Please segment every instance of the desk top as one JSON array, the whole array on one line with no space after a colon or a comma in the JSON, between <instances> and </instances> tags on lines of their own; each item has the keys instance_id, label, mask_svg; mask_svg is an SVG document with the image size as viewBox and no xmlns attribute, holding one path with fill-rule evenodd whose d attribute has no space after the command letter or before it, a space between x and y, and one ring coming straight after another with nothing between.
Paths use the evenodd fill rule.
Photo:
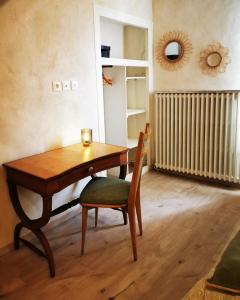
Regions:
<instances>
[{"instance_id":1,"label":"desk top","mask_svg":"<svg viewBox=\"0 0 240 300\"><path fill-rule=\"evenodd\" d=\"M46 179L56 176L76 167L76 166L83 165L87 163L96 161L104 158L105 157L110 157L119 154L128 152L128 148L124 147L116 146L100 143L95 142L90 145L91 146L85 147L81 144L76 144L69 146L49 151L39 154L27 157L10 162L3 165L7 168L14 169L25 173L30 174L39 178Z\"/></svg>"}]
</instances>

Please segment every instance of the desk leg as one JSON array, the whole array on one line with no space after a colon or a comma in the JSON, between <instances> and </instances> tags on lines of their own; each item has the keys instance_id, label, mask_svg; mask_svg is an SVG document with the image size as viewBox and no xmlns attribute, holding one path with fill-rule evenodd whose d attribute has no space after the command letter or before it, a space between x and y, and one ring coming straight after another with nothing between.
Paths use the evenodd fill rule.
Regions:
<instances>
[{"instance_id":1,"label":"desk leg","mask_svg":"<svg viewBox=\"0 0 240 300\"><path fill-rule=\"evenodd\" d=\"M16 184L8 180L8 185L10 197L13 207L21 222L16 225L14 233L14 245L15 249L19 249L19 242L22 242L33 251L39 255L45 257L48 261L50 276L53 277L55 276L55 270L53 254L48 241L44 234L41 230L42 227L47 224L51 216L52 206L52 196L42 196L43 202L43 208L42 215L40 218L32 220L26 215L23 209L19 200ZM44 252L38 248L30 242L20 237L20 234L23 227L28 229L33 232L40 242L44 250Z\"/></svg>"},{"instance_id":2,"label":"desk leg","mask_svg":"<svg viewBox=\"0 0 240 300\"><path fill-rule=\"evenodd\" d=\"M121 179L125 179L127 171L127 165L121 165L120 167L120 171L119 178ZM124 208L123 210L122 208L122 212L124 221L124 225L127 225L128 224L127 217L127 213Z\"/></svg>"},{"instance_id":3,"label":"desk leg","mask_svg":"<svg viewBox=\"0 0 240 300\"><path fill-rule=\"evenodd\" d=\"M120 171L119 178L121 179L125 179L127 171L127 165L121 165L120 167Z\"/></svg>"}]
</instances>

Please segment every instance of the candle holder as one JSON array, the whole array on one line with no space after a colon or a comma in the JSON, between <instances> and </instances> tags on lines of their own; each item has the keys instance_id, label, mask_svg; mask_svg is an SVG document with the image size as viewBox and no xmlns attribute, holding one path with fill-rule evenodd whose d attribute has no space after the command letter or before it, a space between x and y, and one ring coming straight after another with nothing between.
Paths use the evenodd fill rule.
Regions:
<instances>
[{"instance_id":1,"label":"candle holder","mask_svg":"<svg viewBox=\"0 0 240 300\"><path fill-rule=\"evenodd\" d=\"M82 130L81 128L81 140L83 144L83 146L89 146L92 142L92 129L87 128L83 128Z\"/></svg>"}]
</instances>

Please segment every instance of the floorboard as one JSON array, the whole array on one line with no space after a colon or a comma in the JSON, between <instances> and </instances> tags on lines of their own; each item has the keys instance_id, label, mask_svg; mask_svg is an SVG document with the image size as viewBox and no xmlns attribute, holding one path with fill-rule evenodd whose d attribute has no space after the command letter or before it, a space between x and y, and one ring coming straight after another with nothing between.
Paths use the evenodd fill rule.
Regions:
<instances>
[{"instance_id":1,"label":"floorboard","mask_svg":"<svg viewBox=\"0 0 240 300\"><path fill-rule=\"evenodd\" d=\"M133 263L130 240L129 227L123 225L122 213L106 209L99 210L99 228L94 230L94 211L90 211L86 240L85 255L80 257L81 219L81 207L73 210L63 217L47 225L45 230L54 252L56 267L56 275L54 279L49 278L47 265L44 259L33 254L25 247L21 247L19 251L13 251L0 257L0 298L9 299L75 299L88 300L125 299L176 300L181 299L190 288L213 267L230 238L240 227L240 191L220 187L176 177L150 172L142 177L142 188L141 195L144 233L142 237L138 237L138 261Z\"/></svg>"}]
</instances>

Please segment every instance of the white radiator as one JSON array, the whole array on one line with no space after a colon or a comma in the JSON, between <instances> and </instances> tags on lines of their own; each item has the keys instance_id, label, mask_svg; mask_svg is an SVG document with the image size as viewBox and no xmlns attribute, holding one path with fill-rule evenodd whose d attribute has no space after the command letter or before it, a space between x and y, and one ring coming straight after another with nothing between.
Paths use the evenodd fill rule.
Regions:
<instances>
[{"instance_id":1,"label":"white radiator","mask_svg":"<svg viewBox=\"0 0 240 300\"><path fill-rule=\"evenodd\" d=\"M156 140L155 167L161 169L184 173L237 183L240 183L240 91L229 92L225 91L223 92L189 92L185 93L171 92L166 92L156 93L155 97L156 125Z\"/></svg>"}]
</instances>

